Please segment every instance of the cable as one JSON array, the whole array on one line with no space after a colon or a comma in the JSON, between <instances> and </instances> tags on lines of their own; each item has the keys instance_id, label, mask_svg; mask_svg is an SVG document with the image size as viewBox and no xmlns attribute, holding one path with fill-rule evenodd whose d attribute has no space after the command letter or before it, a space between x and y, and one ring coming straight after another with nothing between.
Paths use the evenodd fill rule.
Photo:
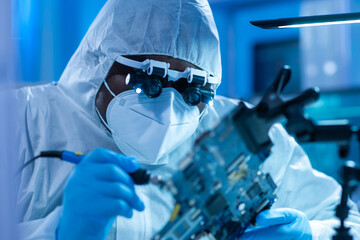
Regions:
<instances>
[{"instance_id":1,"label":"cable","mask_svg":"<svg viewBox=\"0 0 360 240\"><path fill-rule=\"evenodd\" d=\"M25 168L32 163L37 159L41 157L47 157L58 158L62 159L62 155L64 151L41 151L40 154L34 157L28 161L15 172L15 175L17 175L21 173L24 169Z\"/></svg>"},{"instance_id":2,"label":"cable","mask_svg":"<svg viewBox=\"0 0 360 240\"><path fill-rule=\"evenodd\" d=\"M34 157L28 161L18 169L15 173L15 175L17 175L21 173L25 167L26 167L32 163L37 159L41 157L41 155L39 155Z\"/></svg>"}]
</instances>

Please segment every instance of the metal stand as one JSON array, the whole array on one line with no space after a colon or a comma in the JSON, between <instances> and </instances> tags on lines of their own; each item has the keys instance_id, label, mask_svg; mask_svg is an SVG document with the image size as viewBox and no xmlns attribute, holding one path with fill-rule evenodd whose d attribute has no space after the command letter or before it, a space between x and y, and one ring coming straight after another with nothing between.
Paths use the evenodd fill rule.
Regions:
<instances>
[{"instance_id":1,"label":"metal stand","mask_svg":"<svg viewBox=\"0 0 360 240\"><path fill-rule=\"evenodd\" d=\"M335 240L352 240L353 238L350 234L350 228L345 227L345 220L348 216L350 208L347 204L350 191L350 183L353 181L360 181L360 168L356 167L355 166L355 162L351 161L346 161L344 166L343 167L342 178L343 176L342 190L343 188L340 204L337 206L336 211L336 215L340 220L340 225L339 227L334 230L336 230L336 234L334 235L332 239Z\"/></svg>"}]
</instances>

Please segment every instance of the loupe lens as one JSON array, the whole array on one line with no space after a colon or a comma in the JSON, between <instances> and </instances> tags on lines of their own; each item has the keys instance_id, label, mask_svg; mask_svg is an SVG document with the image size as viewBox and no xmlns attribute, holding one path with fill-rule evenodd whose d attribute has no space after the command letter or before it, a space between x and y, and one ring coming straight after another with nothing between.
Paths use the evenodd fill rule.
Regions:
<instances>
[{"instance_id":1,"label":"loupe lens","mask_svg":"<svg viewBox=\"0 0 360 240\"><path fill-rule=\"evenodd\" d=\"M186 103L192 106L199 104L201 101L201 94L199 90L197 88L189 87L183 93L183 98Z\"/></svg>"},{"instance_id":2,"label":"loupe lens","mask_svg":"<svg viewBox=\"0 0 360 240\"><path fill-rule=\"evenodd\" d=\"M159 96L161 94L162 90L162 85L160 80L156 79L146 79L145 83L144 84L143 90L146 95L151 98L155 98Z\"/></svg>"}]
</instances>

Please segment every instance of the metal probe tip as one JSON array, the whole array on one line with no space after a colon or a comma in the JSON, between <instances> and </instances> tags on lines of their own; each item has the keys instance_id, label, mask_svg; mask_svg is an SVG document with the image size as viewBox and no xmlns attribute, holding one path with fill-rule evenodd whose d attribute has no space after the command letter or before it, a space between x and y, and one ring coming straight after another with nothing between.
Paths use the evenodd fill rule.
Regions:
<instances>
[{"instance_id":1,"label":"metal probe tip","mask_svg":"<svg viewBox=\"0 0 360 240\"><path fill-rule=\"evenodd\" d=\"M150 175L150 179L149 182L155 185L161 185L163 182L161 176L154 175Z\"/></svg>"}]
</instances>

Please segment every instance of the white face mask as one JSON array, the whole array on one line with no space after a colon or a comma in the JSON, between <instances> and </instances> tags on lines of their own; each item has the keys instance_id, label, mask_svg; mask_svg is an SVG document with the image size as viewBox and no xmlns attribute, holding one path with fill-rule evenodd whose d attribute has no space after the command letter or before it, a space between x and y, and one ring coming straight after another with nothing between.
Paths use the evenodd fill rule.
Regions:
<instances>
[{"instance_id":1,"label":"white face mask","mask_svg":"<svg viewBox=\"0 0 360 240\"><path fill-rule=\"evenodd\" d=\"M111 132L114 140L119 149L126 155L136 157L140 163L150 164L154 165L167 163L167 155L192 135L195 131L199 124L200 112L198 107L189 105L184 102L181 94L172 88L164 88L160 96L156 98L150 98L142 93L138 94L133 90L123 92L116 96L110 89L105 80L105 85L114 97L108 106L106 113L107 124L104 122Z\"/></svg>"}]
</instances>

